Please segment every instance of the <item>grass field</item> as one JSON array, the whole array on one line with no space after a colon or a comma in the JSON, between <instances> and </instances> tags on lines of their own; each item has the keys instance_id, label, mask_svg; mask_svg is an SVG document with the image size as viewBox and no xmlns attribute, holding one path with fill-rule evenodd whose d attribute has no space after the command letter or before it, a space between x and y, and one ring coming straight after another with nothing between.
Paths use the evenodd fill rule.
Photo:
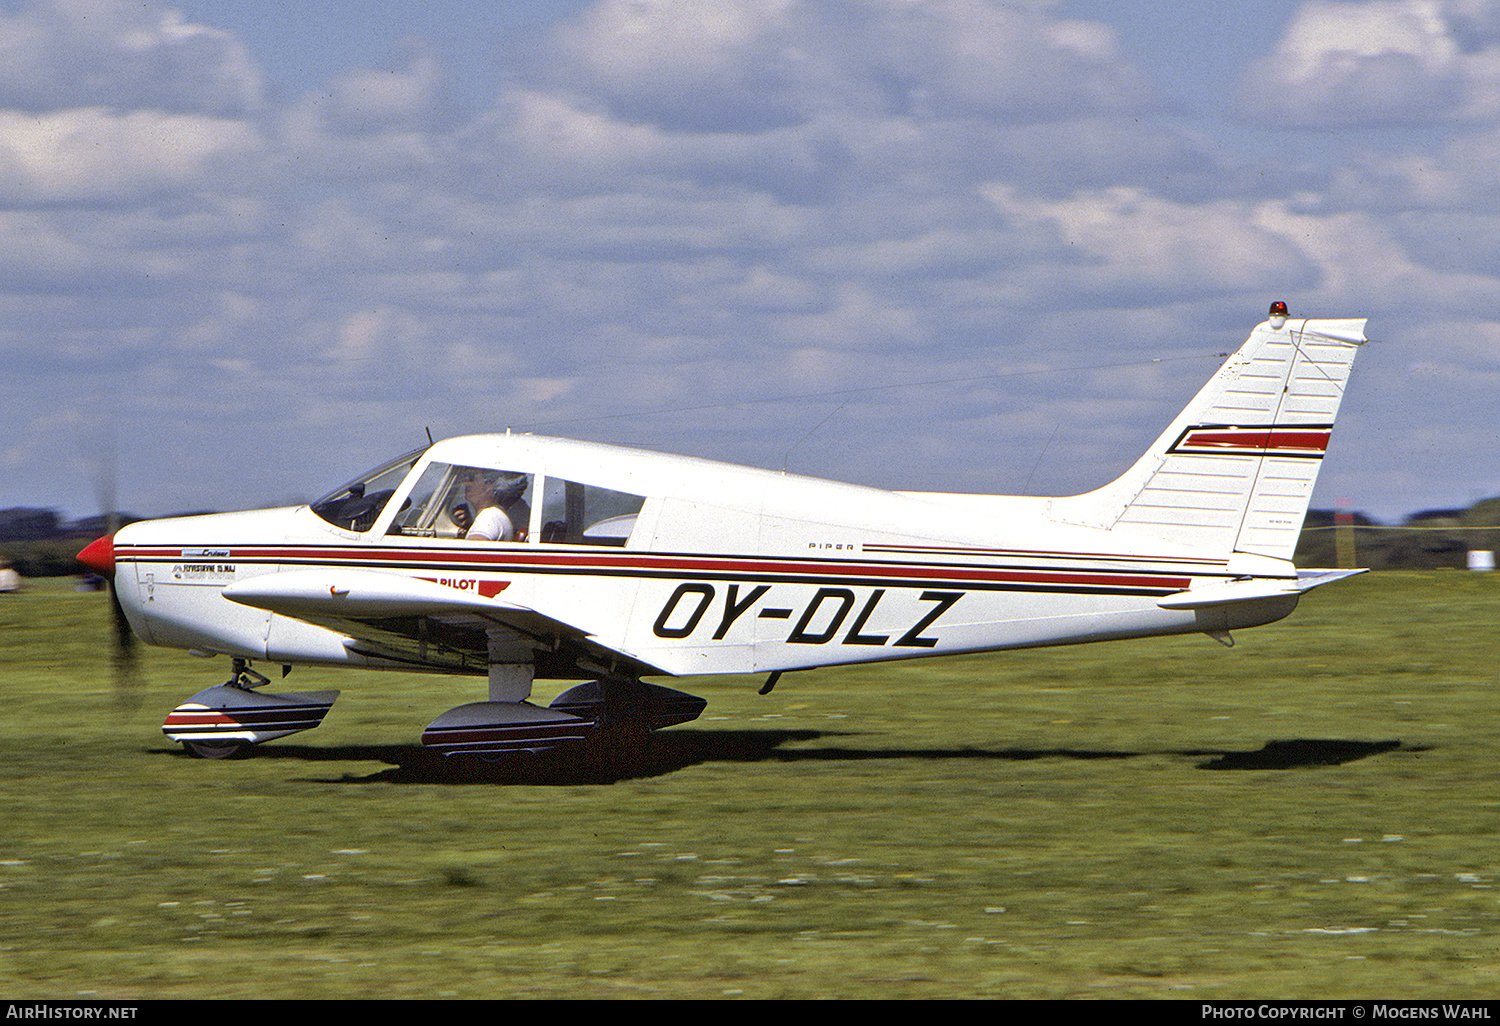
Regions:
<instances>
[{"instance_id":1,"label":"grass field","mask_svg":"<svg viewBox=\"0 0 1500 1026\"><path fill-rule=\"evenodd\" d=\"M703 720L667 731L637 773L611 782L468 780L443 771L416 746L421 727L449 706L482 698L482 681L300 669L271 689L344 689L325 725L236 761L192 761L159 733L161 718L181 699L228 676L227 664L151 648L141 652L146 685L122 691L111 682L107 597L43 583L0 604L0 994L8 998L339 997L871 997L1492 998L1500 988L1500 723L1496 691L1500 574L1376 573L1316 591L1283 623L1237 634L1233 650L1200 636L786 675L770 697L755 694L760 678L693 679L677 685L710 700Z\"/></svg>"}]
</instances>

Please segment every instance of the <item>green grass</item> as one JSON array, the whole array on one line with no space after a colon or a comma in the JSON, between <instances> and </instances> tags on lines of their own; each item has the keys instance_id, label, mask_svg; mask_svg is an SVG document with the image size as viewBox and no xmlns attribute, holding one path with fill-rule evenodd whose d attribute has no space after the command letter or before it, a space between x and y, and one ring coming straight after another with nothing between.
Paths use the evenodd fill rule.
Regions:
<instances>
[{"instance_id":1,"label":"green grass","mask_svg":"<svg viewBox=\"0 0 1500 1026\"><path fill-rule=\"evenodd\" d=\"M271 689L344 689L325 725L232 762L191 761L159 733L161 718L182 698L227 676L227 663L145 648L139 688L117 689L108 661L108 598L41 584L0 604L0 992L9 997L880 997L1485 998L1500 989L1500 722L1494 689L1500 574L1372 574L1313 592L1287 622L1238 634L1231 650L1200 636L786 675L771 696L756 695L759 678L693 679L679 685L710 700L703 720L662 733L643 770L612 782L467 780L436 768L416 746L421 727L448 707L482 697L479 680L300 669Z\"/></svg>"}]
</instances>

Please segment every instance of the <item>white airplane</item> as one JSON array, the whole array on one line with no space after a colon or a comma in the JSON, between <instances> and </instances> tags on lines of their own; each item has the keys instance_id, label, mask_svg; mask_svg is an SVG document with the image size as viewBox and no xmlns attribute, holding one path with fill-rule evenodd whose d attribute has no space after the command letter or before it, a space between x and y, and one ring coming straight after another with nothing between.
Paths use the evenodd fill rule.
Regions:
<instances>
[{"instance_id":1,"label":"white airplane","mask_svg":"<svg viewBox=\"0 0 1500 1026\"><path fill-rule=\"evenodd\" d=\"M1360 571L1296 569L1291 559L1366 321L1291 319L1280 302L1148 450L1120 479L1084 495L1046 498L889 491L601 444L512 433L451 438L392 460L308 506L140 522L91 544L78 558L109 578L133 631L148 643L232 658L231 681L196 694L171 712L162 730L200 756L217 757L318 725L340 692L269 693L251 663L345 666L486 676L488 699L451 709L425 728L421 742L441 753L496 757L694 720L706 702L641 679L707 674L767 674L766 692L783 672L823 666L1198 632L1229 643L1229 631L1281 620L1306 590ZM582 681L544 708L528 702L535 678Z\"/></svg>"}]
</instances>

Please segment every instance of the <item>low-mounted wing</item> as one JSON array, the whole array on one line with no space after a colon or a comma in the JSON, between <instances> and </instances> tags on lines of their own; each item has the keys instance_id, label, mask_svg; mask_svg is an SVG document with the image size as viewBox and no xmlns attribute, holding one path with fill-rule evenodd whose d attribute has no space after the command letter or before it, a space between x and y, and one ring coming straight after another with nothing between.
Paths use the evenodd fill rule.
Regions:
<instances>
[{"instance_id":1,"label":"low-mounted wing","mask_svg":"<svg viewBox=\"0 0 1500 1026\"><path fill-rule=\"evenodd\" d=\"M358 569L328 568L268 574L231 584L221 592L229 600L333 630L355 639L351 648L368 655L459 672L484 673L501 637L500 648L511 652L515 662L538 662L538 673L560 678L586 675L601 665L625 666L638 673L662 673L659 669L599 643L590 632L570 623L501 597L499 588L468 592L424 579Z\"/></svg>"}]
</instances>

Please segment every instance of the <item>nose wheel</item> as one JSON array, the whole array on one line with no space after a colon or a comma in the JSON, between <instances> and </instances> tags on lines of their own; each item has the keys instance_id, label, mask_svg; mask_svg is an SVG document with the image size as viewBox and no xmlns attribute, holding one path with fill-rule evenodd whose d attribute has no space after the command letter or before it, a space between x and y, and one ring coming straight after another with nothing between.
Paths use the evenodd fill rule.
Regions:
<instances>
[{"instance_id":1,"label":"nose wheel","mask_svg":"<svg viewBox=\"0 0 1500 1026\"><path fill-rule=\"evenodd\" d=\"M185 742L183 747L192 755L197 758L213 760L221 760L235 758L244 752L250 745L246 742Z\"/></svg>"}]
</instances>

